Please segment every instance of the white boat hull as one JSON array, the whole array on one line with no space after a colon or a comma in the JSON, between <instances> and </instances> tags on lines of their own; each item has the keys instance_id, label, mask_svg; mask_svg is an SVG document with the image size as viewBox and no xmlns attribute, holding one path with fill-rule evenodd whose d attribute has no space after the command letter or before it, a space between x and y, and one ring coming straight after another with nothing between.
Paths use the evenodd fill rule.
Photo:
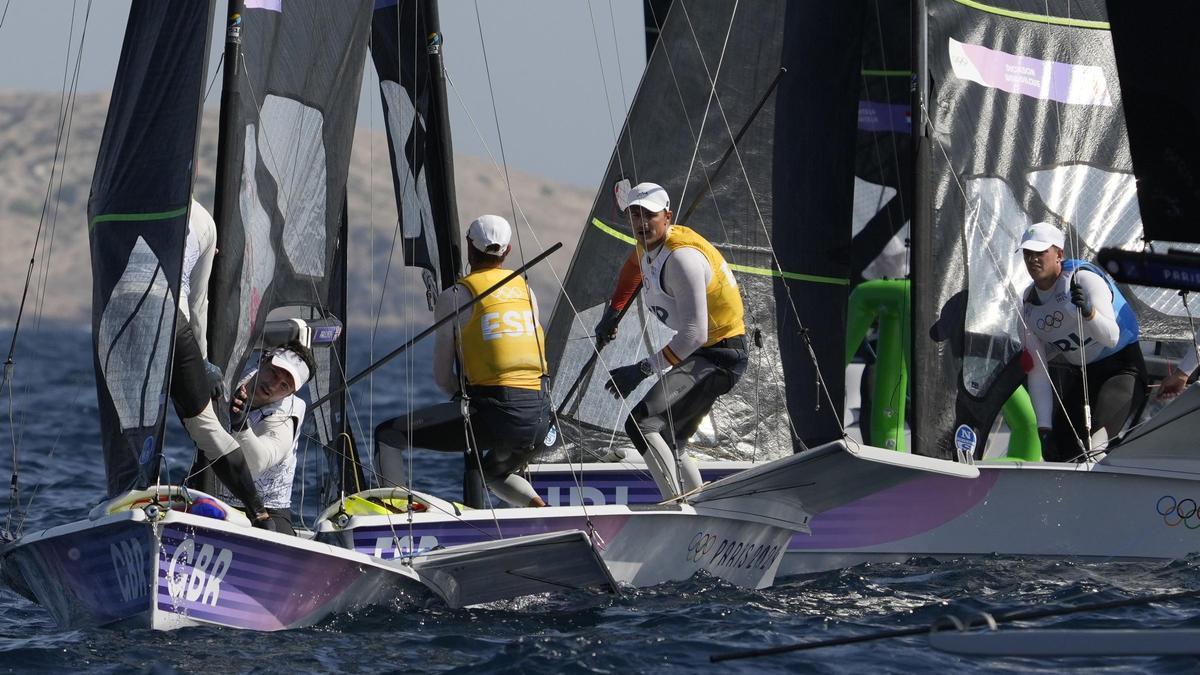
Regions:
<instances>
[{"instance_id":1,"label":"white boat hull","mask_svg":"<svg viewBox=\"0 0 1200 675\"><path fill-rule=\"evenodd\" d=\"M407 598L419 600L433 596L413 570L393 567L354 552L291 536L257 530L187 513L167 511L162 519L151 522L141 510L130 510L93 520L81 521L30 534L0 549L0 572L8 586L46 608L63 629L116 623L162 630L201 625L214 625L262 631L289 629L313 624L332 613L387 600Z\"/></svg>"},{"instance_id":2,"label":"white boat hull","mask_svg":"<svg viewBox=\"0 0 1200 675\"><path fill-rule=\"evenodd\" d=\"M317 539L389 561L427 552L439 547L508 539L517 536L574 529L587 531L615 581L639 587L686 579L702 570L741 586L759 588L771 585L794 529L765 523L740 521L724 517L702 515L686 504L637 509L621 506L559 508L553 509L517 508L465 511L461 515L425 512L406 516L354 516L340 529L327 520L319 525Z\"/></svg>"},{"instance_id":3,"label":"white boat hull","mask_svg":"<svg viewBox=\"0 0 1200 675\"><path fill-rule=\"evenodd\" d=\"M917 555L941 558L989 555L1102 559L1176 559L1200 550L1200 472L1143 469L1104 465L999 462L979 465L980 478L969 480L929 474L812 514L811 533L794 535L779 568L780 576L836 569L871 561L901 561ZM620 503L655 493L643 468L627 465L588 464L581 476L582 489L576 487L567 465L545 465L530 467L535 488L551 503ZM700 465L706 479L721 477L751 466L747 463L713 462Z\"/></svg>"},{"instance_id":4,"label":"white boat hull","mask_svg":"<svg viewBox=\"0 0 1200 675\"><path fill-rule=\"evenodd\" d=\"M318 538L365 554L390 559L417 554L441 546L454 546L536 533L576 529L588 532L616 581L639 587L686 579L702 570L743 587L762 588L772 584L793 532L808 530L811 510L819 511L924 475L946 475L970 483L979 473L971 467L868 448L851 450L835 442L807 453L770 461L708 485L677 503L657 505L558 506L554 507L459 511L453 505L427 495L415 494L425 511L409 514L330 517L330 513L318 524ZM358 500L409 494L401 488L360 493Z\"/></svg>"}]
</instances>

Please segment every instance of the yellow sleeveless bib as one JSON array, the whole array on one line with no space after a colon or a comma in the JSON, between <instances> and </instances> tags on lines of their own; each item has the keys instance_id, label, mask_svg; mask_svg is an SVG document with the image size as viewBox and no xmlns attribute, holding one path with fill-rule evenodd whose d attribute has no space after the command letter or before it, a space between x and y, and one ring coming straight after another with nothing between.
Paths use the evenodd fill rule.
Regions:
<instances>
[{"instance_id":1,"label":"yellow sleeveless bib","mask_svg":"<svg viewBox=\"0 0 1200 675\"><path fill-rule=\"evenodd\" d=\"M670 251L684 247L691 247L701 252L706 258L713 271L712 277L706 288L708 319L708 336L703 346L708 347L726 338L745 334L744 309L736 281L727 263L719 251L701 235L686 226L672 224L667 233L664 245ZM639 258L644 256L644 250L639 244L638 249Z\"/></svg>"},{"instance_id":2,"label":"yellow sleeveless bib","mask_svg":"<svg viewBox=\"0 0 1200 675\"><path fill-rule=\"evenodd\" d=\"M541 389L541 377L546 371L543 329L534 320L528 286L523 278L517 277L475 305L461 336L461 361L467 383L478 386L504 386L537 390ZM459 281L475 298L512 272L504 269L485 269L468 275Z\"/></svg>"}]
</instances>

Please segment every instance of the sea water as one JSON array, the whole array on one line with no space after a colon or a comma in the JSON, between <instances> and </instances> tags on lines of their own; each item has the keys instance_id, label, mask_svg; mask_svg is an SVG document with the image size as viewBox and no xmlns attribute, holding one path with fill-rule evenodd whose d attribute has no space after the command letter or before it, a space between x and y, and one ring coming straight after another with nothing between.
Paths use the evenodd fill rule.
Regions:
<instances>
[{"instance_id":1,"label":"sea water","mask_svg":"<svg viewBox=\"0 0 1200 675\"><path fill-rule=\"evenodd\" d=\"M628 673L689 672L709 665L710 655L929 625L945 616L1069 606L1159 592L1193 589L1200 585L1199 557L1181 561L1128 563L915 558L902 563L864 565L844 570L788 578L761 592L741 589L709 576L608 596L585 591L535 597L459 610L398 605L338 614L311 628L266 634L215 628L186 629L172 632L105 628L61 631L42 608L7 590L0 590L0 670L12 672L80 670L103 672L381 672ZM104 485L89 334L85 329L45 329L23 332L17 345L11 387L0 396L0 477L11 474L13 444L18 451L22 504L30 504L24 528L27 532L81 518L100 498ZM1119 672L1193 672L1200 664L1192 658L967 658L931 650L924 635L728 662L713 667L716 672L937 672L974 671L1055 672L1093 668ZM371 385L356 388L350 414L362 448L376 423L440 398L428 381L429 348L423 347L381 369ZM1190 601L1047 619L1031 625L1062 628L1200 627L1200 603ZM456 497L460 488L461 459L426 452L416 458L420 488ZM302 491L305 521L314 518L319 452L304 449ZM185 471L191 455L172 411L168 436L168 470L175 476ZM367 365L371 349L366 340L351 344L351 373ZM376 336L374 353L385 353L404 339L396 333ZM1110 518L1102 503L1087 517ZM0 517L9 510L7 494L0 494ZM4 335L0 348L8 349L10 335Z\"/></svg>"}]
</instances>

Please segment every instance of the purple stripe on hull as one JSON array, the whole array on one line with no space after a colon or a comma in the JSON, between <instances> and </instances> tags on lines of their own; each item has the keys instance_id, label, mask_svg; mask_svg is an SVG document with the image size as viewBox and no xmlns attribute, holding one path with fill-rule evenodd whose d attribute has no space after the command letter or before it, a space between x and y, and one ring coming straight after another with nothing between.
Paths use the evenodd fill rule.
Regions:
<instances>
[{"instance_id":1,"label":"purple stripe on hull","mask_svg":"<svg viewBox=\"0 0 1200 675\"><path fill-rule=\"evenodd\" d=\"M811 522L812 535L799 534L792 538L789 551L854 548L878 545L903 539L932 530L958 517L983 500L998 479L1000 471L983 471L976 480L934 475L919 478L859 499L815 516Z\"/></svg>"},{"instance_id":2,"label":"purple stripe on hull","mask_svg":"<svg viewBox=\"0 0 1200 675\"><path fill-rule=\"evenodd\" d=\"M916 479L819 514L810 520L811 534L796 534L789 545L790 551L856 548L882 544L907 538L936 528L968 511L985 498L999 477L999 471L984 471L975 481L933 475ZM658 502L657 490L644 472L630 471L604 472L604 480L591 480L584 473L585 487L597 490L609 504L620 503L618 496L628 495L631 503ZM558 487L565 494L568 488L576 490L575 478L568 472L538 472L533 475L534 488L545 498L552 487ZM727 470L704 470L701 475L705 481L714 481L737 472Z\"/></svg>"},{"instance_id":3,"label":"purple stripe on hull","mask_svg":"<svg viewBox=\"0 0 1200 675\"><path fill-rule=\"evenodd\" d=\"M478 542L498 540L494 522L489 521L416 523L391 526L359 526L352 531L354 550L375 557L390 559L426 552L438 546L447 547ZM540 518L531 517L519 519L506 519L499 521L504 538L574 529L589 530L589 520L581 517ZM605 543L617 536L629 518L623 514L590 518L590 527ZM413 541L417 545L413 551Z\"/></svg>"},{"instance_id":4,"label":"purple stripe on hull","mask_svg":"<svg viewBox=\"0 0 1200 675\"><path fill-rule=\"evenodd\" d=\"M645 471L630 469L625 471L584 473L581 481L577 483L577 477L568 472L557 472L543 471L533 474L533 485L538 494L551 506L577 506L586 501L587 505L635 504L656 504L662 500L658 489ZM737 470L705 470L702 475L707 482L733 475Z\"/></svg>"},{"instance_id":5,"label":"purple stripe on hull","mask_svg":"<svg viewBox=\"0 0 1200 675\"><path fill-rule=\"evenodd\" d=\"M283 544L245 536L187 526L172 525L164 528L157 593L158 608L163 611L185 615L194 619L254 630L276 630L310 622L324 614L323 608L333 602L364 575L357 563Z\"/></svg>"},{"instance_id":6,"label":"purple stripe on hull","mask_svg":"<svg viewBox=\"0 0 1200 675\"><path fill-rule=\"evenodd\" d=\"M153 550L150 525L124 521L101 527L87 529L23 545L11 551L4 561L8 574L19 575L22 581L62 627L106 624L133 617L148 611L150 604L149 592L152 575Z\"/></svg>"}]
</instances>

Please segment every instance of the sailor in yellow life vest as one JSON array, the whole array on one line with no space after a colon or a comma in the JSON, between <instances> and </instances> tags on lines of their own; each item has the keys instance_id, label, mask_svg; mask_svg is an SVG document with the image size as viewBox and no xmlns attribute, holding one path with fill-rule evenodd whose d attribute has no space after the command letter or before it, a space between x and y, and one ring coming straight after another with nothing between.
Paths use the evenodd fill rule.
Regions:
<instances>
[{"instance_id":1,"label":"sailor in yellow life vest","mask_svg":"<svg viewBox=\"0 0 1200 675\"><path fill-rule=\"evenodd\" d=\"M676 334L662 350L641 361L611 370L607 388L616 398L629 397L647 377L662 374L633 408L626 422L626 431L641 454L663 497L669 499L702 485L697 465L682 450L718 397L732 389L746 369L747 357L742 300L731 270L715 247L695 231L673 223L669 197L661 185L642 183L629 190L627 214L637 243L621 270L613 297L595 331L599 347L616 337L618 312L627 304L641 281L645 305Z\"/></svg>"},{"instance_id":2,"label":"sailor in yellow life vest","mask_svg":"<svg viewBox=\"0 0 1200 675\"><path fill-rule=\"evenodd\" d=\"M450 395L465 394L470 404L469 418L464 419L460 403L443 404L387 422L376 428L377 462L384 484L404 484L403 458L400 452L410 446L446 451L465 451L468 435L482 456L482 476L493 493L513 506L546 506L527 480L516 474L526 466L539 447L552 445L557 433L551 426L551 400L543 380L546 373L543 330L540 324L536 296L519 275L437 330L433 373L438 387ZM438 296L434 318L442 320L511 273L502 266L510 250L511 227L503 217L483 214L469 225L466 248L471 272ZM464 502L471 507L483 508L483 494L472 482L473 458L468 454L467 472L464 478Z\"/></svg>"}]
</instances>

